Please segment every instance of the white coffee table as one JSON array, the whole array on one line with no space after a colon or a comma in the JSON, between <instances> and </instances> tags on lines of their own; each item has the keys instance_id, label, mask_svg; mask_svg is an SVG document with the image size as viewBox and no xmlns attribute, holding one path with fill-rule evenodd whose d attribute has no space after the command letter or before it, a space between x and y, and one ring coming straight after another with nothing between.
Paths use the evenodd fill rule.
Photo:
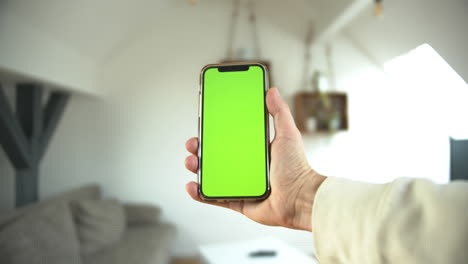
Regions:
<instances>
[{"instance_id":1,"label":"white coffee table","mask_svg":"<svg viewBox=\"0 0 468 264\"><path fill-rule=\"evenodd\" d=\"M260 239L250 240L239 242L202 245L199 249L202 257L205 262L211 264L283 264L287 263L302 264L317 264L318 262L312 257L307 255L295 248L288 245L283 241L273 238L264 238ZM248 255L252 252L265 251L273 251L277 252L275 256L261 257L253 258Z\"/></svg>"}]
</instances>

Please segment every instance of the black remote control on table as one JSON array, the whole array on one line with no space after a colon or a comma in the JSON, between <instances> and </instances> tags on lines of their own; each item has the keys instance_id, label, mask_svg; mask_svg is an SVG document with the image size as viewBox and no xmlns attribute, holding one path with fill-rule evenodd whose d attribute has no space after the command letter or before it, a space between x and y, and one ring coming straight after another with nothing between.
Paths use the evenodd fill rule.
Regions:
<instances>
[{"instance_id":1,"label":"black remote control on table","mask_svg":"<svg viewBox=\"0 0 468 264\"><path fill-rule=\"evenodd\" d=\"M273 257L277 255L276 251L272 250L260 250L256 251L249 253L249 257L253 258L264 257Z\"/></svg>"}]
</instances>

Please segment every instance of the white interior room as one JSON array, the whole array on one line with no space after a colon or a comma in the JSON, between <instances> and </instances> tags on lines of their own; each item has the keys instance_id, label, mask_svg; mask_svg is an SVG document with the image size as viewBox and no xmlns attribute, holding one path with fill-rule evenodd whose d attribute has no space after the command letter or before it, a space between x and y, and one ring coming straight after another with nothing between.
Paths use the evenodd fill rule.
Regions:
<instances>
[{"instance_id":1,"label":"white interior room","mask_svg":"<svg viewBox=\"0 0 468 264\"><path fill-rule=\"evenodd\" d=\"M104 197L112 197L120 201L156 205L162 209L162 220L175 225L176 235L170 250L171 257L180 258L197 256L201 245L241 241L248 239L275 237L310 256L313 252L313 238L309 232L260 225L235 212L195 202L187 195L184 184L197 178L185 169L184 160L187 155L184 144L187 139L197 135L198 96L199 74L204 65L223 61L230 41L237 48L251 49L253 44L248 16L250 10L249 1L240 1L240 14L234 41L229 34L234 0L126 0L74 1L52 0L33 1L21 0L0 0L0 83L11 103L15 98L15 85L20 82L40 83L47 90L67 91L71 96L40 166L38 187L41 200L89 183L97 183L102 188ZM302 133L308 160L314 169L322 174L375 183L389 182L399 177L427 178L443 184L450 180L450 138L468 139L468 128L466 124L468 89L468 56L465 50L468 42L468 2L463 0L437 1L433 0L383 1L383 14L374 15L374 0L254 0L260 58L270 62L274 84L293 109L294 97L298 92L310 90L312 74L318 71L326 73L321 81L322 91L347 93L349 126L346 130L329 133ZM0 151L0 212L15 208L15 170L4 151ZM306 52L310 52L310 60L305 60ZM313 36L306 42L308 33Z\"/></svg>"}]
</instances>

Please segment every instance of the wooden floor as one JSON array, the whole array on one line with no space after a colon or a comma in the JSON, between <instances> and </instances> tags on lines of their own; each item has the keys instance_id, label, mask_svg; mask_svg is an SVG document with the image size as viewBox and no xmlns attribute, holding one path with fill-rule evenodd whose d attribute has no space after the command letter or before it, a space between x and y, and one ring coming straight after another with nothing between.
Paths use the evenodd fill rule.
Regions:
<instances>
[{"instance_id":1,"label":"wooden floor","mask_svg":"<svg viewBox=\"0 0 468 264\"><path fill-rule=\"evenodd\" d=\"M171 264L200 264L202 263L200 259L196 257L193 257L189 258L174 258L171 260Z\"/></svg>"}]
</instances>

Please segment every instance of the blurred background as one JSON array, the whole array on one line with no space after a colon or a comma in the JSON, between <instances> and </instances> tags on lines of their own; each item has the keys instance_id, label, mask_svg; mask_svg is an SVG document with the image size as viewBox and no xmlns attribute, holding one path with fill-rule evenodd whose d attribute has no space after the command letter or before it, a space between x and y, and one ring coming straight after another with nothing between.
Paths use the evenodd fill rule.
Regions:
<instances>
[{"instance_id":1,"label":"blurred background","mask_svg":"<svg viewBox=\"0 0 468 264\"><path fill-rule=\"evenodd\" d=\"M0 83L3 89L1 131L3 149L0 153L0 211L7 212L18 206L49 198L90 183L99 184L104 197L111 197L123 202L158 206L161 210L161 221L170 223L176 231L169 247L169 257L185 258L198 255L202 246L267 237L277 238L307 255L313 254L312 235L306 232L261 226L237 213L193 202L185 192L184 183L197 178L185 170L183 163L187 154L183 145L188 138L197 135L198 87L200 69L206 64L229 60L244 61L256 60L268 63L273 83L290 105L302 134L308 158L313 167L322 174L378 183L388 182L398 177L420 177L443 183L466 175L468 124L466 117L468 113L468 57L467 52L468 2L464 0L415 0L411 1L327 0L133 0L66 1L60 0L0 0ZM13 145L15 138L31 144L34 134L25 122L25 115L34 121L41 105L46 109L39 121L50 134L42 158L27 156L36 166L32 172L14 160L18 156ZM15 110L25 113L18 126L11 117ZM26 129L21 137L15 135L15 129ZM43 97L33 97L38 88L42 91ZM34 98L40 101L39 108L32 107ZM52 94L56 95L58 107L53 105ZM21 186L28 186L20 198Z\"/></svg>"}]
</instances>

